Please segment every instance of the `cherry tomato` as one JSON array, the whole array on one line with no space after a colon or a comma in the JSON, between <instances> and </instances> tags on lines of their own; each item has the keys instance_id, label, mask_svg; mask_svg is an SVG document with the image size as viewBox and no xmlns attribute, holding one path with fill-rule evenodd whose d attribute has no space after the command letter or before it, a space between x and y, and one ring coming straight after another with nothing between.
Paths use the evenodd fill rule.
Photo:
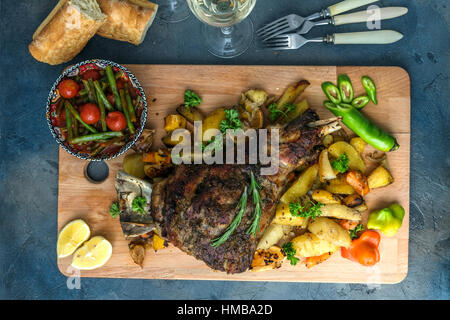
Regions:
<instances>
[{"instance_id":1,"label":"cherry tomato","mask_svg":"<svg viewBox=\"0 0 450 320\"><path fill-rule=\"evenodd\" d=\"M123 113L119 111L109 112L106 118L106 123L109 129L113 131L119 131L123 130L126 126L126 119Z\"/></svg>"},{"instance_id":2,"label":"cherry tomato","mask_svg":"<svg viewBox=\"0 0 450 320\"><path fill-rule=\"evenodd\" d=\"M100 120L101 114L99 109L97 105L92 103L87 103L82 106L80 110L80 114L81 118L85 123L90 124L94 124Z\"/></svg>"},{"instance_id":3,"label":"cherry tomato","mask_svg":"<svg viewBox=\"0 0 450 320\"><path fill-rule=\"evenodd\" d=\"M82 76L84 80L88 80L91 79L95 81L95 80L99 80L101 77L100 73L96 70L91 69L86 71L82 74Z\"/></svg>"},{"instance_id":4,"label":"cherry tomato","mask_svg":"<svg viewBox=\"0 0 450 320\"><path fill-rule=\"evenodd\" d=\"M70 99L76 96L79 91L79 85L73 80L69 79L65 79L59 83L58 88L61 95L63 97L67 99Z\"/></svg>"}]
</instances>

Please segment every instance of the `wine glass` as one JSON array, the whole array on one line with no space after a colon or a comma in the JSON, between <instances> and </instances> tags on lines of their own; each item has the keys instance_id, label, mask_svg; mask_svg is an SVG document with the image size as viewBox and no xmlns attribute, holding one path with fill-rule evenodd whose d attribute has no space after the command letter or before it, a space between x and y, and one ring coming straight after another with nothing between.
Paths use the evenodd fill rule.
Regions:
<instances>
[{"instance_id":1,"label":"wine glass","mask_svg":"<svg viewBox=\"0 0 450 320\"><path fill-rule=\"evenodd\" d=\"M256 0L187 0L190 9L199 20L206 22L202 26L202 33L209 52L218 57L225 58L230 58L235 57L245 52L252 42L254 33L253 24L250 19L245 19L251 12L256 4Z\"/></svg>"},{"instance_id":2,"label":"wine glass","mask_svg":"<svg viewBox=\"0 0 450 320\"><path fill-rule=\"evenodd\" d=\"M190 11L188 6L185 0L151 0L158 5L157 17L162 20L169 23L173 23L180 22L187 19L190 15Z\"/></svg>"}]
</instances>

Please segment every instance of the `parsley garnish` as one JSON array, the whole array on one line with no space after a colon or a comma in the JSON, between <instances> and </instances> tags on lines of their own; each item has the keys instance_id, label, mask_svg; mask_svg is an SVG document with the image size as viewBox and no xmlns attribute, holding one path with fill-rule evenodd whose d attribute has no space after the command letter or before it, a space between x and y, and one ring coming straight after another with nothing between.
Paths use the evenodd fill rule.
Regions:
<instances>
[{"instance_id":1,"label":"parsley garnish","mask_svg":"<svg viewBox=\"0 0 450 320\"><path fill-rule=\"evenodd\" d=\"M239 114L237 110L234 109L224 110L225 114L225 119L220 122L219 128L221 132L225 134L227 129L232 129L234 130L242 128L242 124L240 119L239 118Z\"/></svg>"},{"instance_id":2,"label":"parsley garnish","mask_svg":"<svg viewBox=\"0 0 450 320\"><path fill-rule=\"evenodd\" d=\"M259 230L259 228L261 216L261 200L259 192L260 186L257 182L254 176L253 172L251 172L251 184L250 186L251 192L253 196L253 200L255 207L254 212L253 221L251 225L247 231L247 234L252 233L254 236Z\"/></svg>"},{"instance_id":3,"label":"parsley garnish","mask_svg":"<svg viewBox=\"0 0 450 320\"><path fill-rule=\"evenodd\" d=\"M119 206L117 202L114 202L113 204L112 202L109 212L112 218L115 218L119 216L120 214Z\"/></svg>"},{"instance_id":4,"label":"parsley garnish","mask_svg":"<svg viewBox=\"0 0 450 320\"><path fill-rule=\"evenodd\" d=\"M224 243L231 235L241 223L242 217L246 209L247 205L247 188L246 186L243 193L241 196L240 200L236 209L239 209L239 212L231 223L226 229L224 233L220 237L216 238L211 241L211 245L214 247L217 247Z\"/></svg>"},{"instance_id":5,"label":"parsley garnish","mask_svg":"<svg viewBox=\"0 0 450 320\"><path fill-rule=\"evenodd\" d=\"M199 105L202 101L202 100L196 93L191 90L186 90L184 94L184 104L187 109L188 109L191 107L195 107Z\"/></svg>"},{"instance_id":6,"label":"parsley garnish","mask_svg":"<svg viewBox=\"0 0 450 320\"><path fill-rule=\"evenodd\" d=\"M144 207L146 206L147 202L146 198L141 196L138 196L134 198L132 202L132 211L141 214L145 213L144 212Z\"/></svg>"},{"instance_id":7,"label":"parsley garnish","mask_svg":"<svg viewBox=\"0 0 450 320\"><path fill-rule=\"evenodd\" d=\"M309 217L314 218L319 217L322 213L320 209L323 205L323 204L319 202L315 205L311 200L308 204L312 205L308 209L306 204L303 206L300 202L292 203L289 204L289 209L292 216L297 217L301 217L305 218Z\"/></svg>"},{"instance_id":8,"label":"parsley garnish","mask_svg":"<svg viewBox=\"0 0 450 320\"><path fill-rule=\"evenodd\" d=\"M272 121L274 121L278 118L280 114L284 116L284 117L288 117L288 115L287 114L292 111L295 110L296 106L295 104L287 103L283 105L283 107L284 111L280 109L277 108L277 103L273 103L268 106L269 114L269 116Z\"/></svg>"},{"instance_id":9,"label":"parsley garnish","mask_svg":"<svg viewBox=\"0 0 450 320\"><path fill-rule=\"evenodd\" d=\"M290 260L290 264L292 265L296 265L300 260L299 258L295 257L296 251L293 247L293 246L292 242L288 242L284 244L283 243L282 248L283 250L286 255L287 259Z\"/></svg>"},{"instance_id":10,"label":"parsley garnish","mask_svg":"<svg viewBox=\"0 0 450 320\"><path fill-rule=\"evenodd\" d=\"M356 238L357 238L359 232L363 230L364 228L363 224L358 224L354 229L350 230L350 236L352 240Z\"/></svg>"},{"instance_id":11,"label":"parsley garnish","mask_svg":"<svg viewBox=\"0 0 450 320\"><path fill-rule=\"evenodd\" d=\"M349 160L348 156L344 153L337 159L332 161L331 164L334 170L335 170L341 173L345 173L348 170L349 166Z\"/></svg>"}]
</instances>

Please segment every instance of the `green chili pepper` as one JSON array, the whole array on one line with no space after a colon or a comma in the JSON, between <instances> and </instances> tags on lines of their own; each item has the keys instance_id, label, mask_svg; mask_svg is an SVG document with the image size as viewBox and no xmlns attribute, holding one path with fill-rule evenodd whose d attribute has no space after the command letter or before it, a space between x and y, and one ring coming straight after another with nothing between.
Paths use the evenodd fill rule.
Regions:
<instances>
[{"instance_id":1,"label":"green chili pepper","mask_svg":"<svg viewBox=\"0 0 450 320\"><path fill-rule=\"evenodd\" d=\"M354 92L352 84L350 79L347 75L343 74L342 74L338 76L338 88L341 96L342 102L347 103L351 103L354 97Z\"/></svg>"},{"instance_id":2,"label":"green chili pepper","mask_svg":"<svg viewBox=\"0 0 450 320\"><path fill-rule=\"evenodd\" d=\"M370 101L369 97L365 95L357 97L351 102L351 103L353 107L358 108L356 109L361 109L367 105Z\"/></svg>"},{"instance_id":3,"label":"green chili pepper","mask_svg":"<svg viewBox=\"0 0 450 320\"><path fill-rule=\"evenodd\" d=\"M387 208L378 211L372 212L369 216L367 226L368 229L376 229L380 231L387 236L394 236L400 228L402 224L403 219L405 215L405 211L403 207L398 204L393 204Z\"/></svg>"},{"instance_id":4,"label":"green chili pepper","mask_svg":"<svg viewBox=\"0 0 450 320\"><path fill-rule=\"evenodd\" d=\"M399 146L395 138L382 130L368 119L358 110L351 105L345 104L336 105L328 101L324 102L324 106L336 116L342 116L342 122L366 142L378 150L386 152L398 150Z\"/></svg>"},{"instance_id":5,"label":"green chili pepper","mask_svg":"<svg viewBox=\"0 0 450 320\"><path fill-rule=\"evenodd\" d=\"M75 138L74 137L71 141L72 144L78 144L93 141L104 140L116 137L120 137L123 136L123 133L119 131L109 131L111 132L106 132L93 134L82 136Z\"/></svg>"},{"instance_id":6,"label":"green chili pepper","mask_svg":"<svg viewBox=\"0 0 450 320\"><path fill-rule=\"evenodd\" d=\"M340 104L342 101L342 99L339 90L333 83L329 82L325 82L321 84L322 88L322 89L327 97L332 103L336 104Z\"/></svg>"},{"instance_id":7,"label":"green chili pepper","mask_svg":"<svg viewBox=\"0 0 450 320\"><path fill-rule=\"evenodd\" d=\"M371 78L367 76L363 76L362 79L362 83L371 101L376 105L377 105L376 91L376 87L374 82Z\"/></svg>"}]
</instances>

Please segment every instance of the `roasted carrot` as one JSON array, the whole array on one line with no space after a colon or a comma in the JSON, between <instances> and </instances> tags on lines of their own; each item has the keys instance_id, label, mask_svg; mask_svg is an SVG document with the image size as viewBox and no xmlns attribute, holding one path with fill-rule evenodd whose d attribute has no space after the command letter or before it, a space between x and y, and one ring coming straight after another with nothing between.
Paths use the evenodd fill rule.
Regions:
<instances>
[{"instance_id":1,"label":"roasted carrot","mask_svg":"<svg viewBox=\"0 0 450 320\"><path fill-rule=\"evenodd\" d=\"M333 253L332 252L328 252L319 256L307 257L306 260L306 267L308 268L312 268L312 267L325 261L330 258Z\"/></svg>"},{"instance_id":2,"label":"roasted carrot","mask_svg":"<svg viewBox=\"0 0 450 320\"><path fill-rule=\"evenodd\" d=\"M342 219L339 223L340 226L347 230L352 230L361 222L357 221L354 221L350 220Z\"/></svg>"},{"instance_id":3,"label":"roasted carrot","mask_svg":"<svg viewBox=\"0 0 450 320\"><path fill-rule=\"evenodd\" d=\"M367 179L360 171L348 171L346 175L346 182L353 187L355 191L359 194L363 196L369 193L370 189L368 184Z\"/></svg>"}]
</instances>

